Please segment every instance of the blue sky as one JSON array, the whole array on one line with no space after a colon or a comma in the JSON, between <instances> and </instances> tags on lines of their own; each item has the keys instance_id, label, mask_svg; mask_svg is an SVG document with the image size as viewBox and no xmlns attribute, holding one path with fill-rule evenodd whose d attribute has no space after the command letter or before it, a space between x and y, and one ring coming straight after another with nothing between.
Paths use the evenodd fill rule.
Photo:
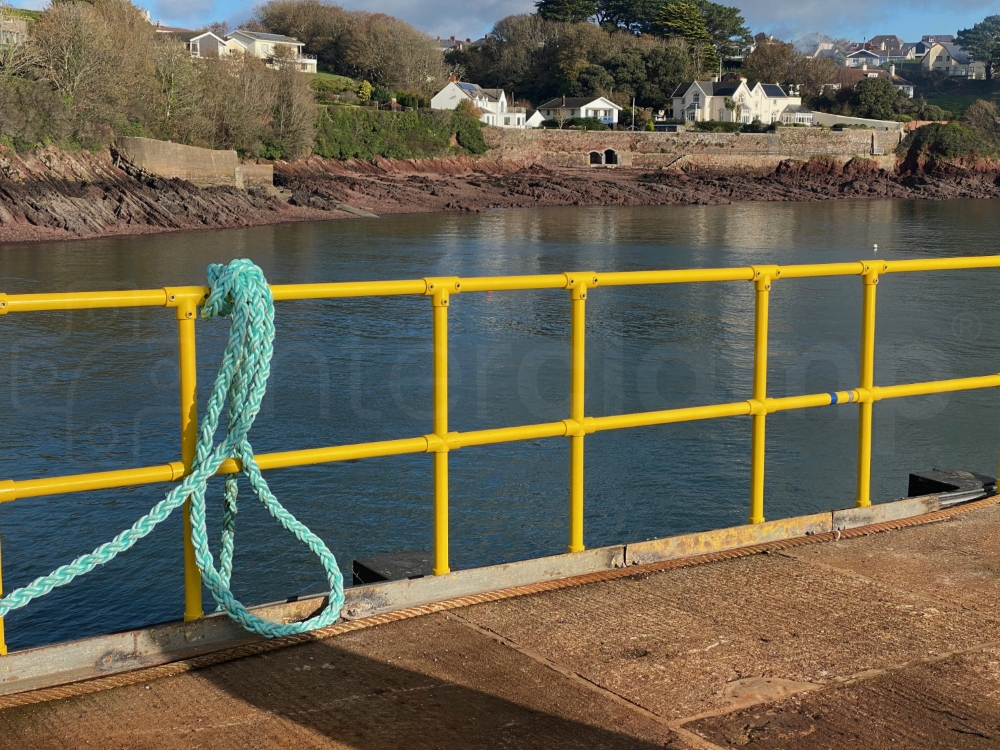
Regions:
<instances>
[{"instance_id":1,"label":"blue sky","mask_svg":"<svg viewBox=\"0 0 1000 750\"><path fill-rule=\"evenodd\" d=\"M753 32L766 31L786 40L807 32L819 31L828 35L858 39L869 38L876 34L896 34L908 41L915 41L925 34L953 33L960 28L968 27L989 15L1000 14L1000 0L909 0L905 3L874 2L866 0L745 0L738 2ZM488 31L495 21L507 15L533 11L533 0L477 0L459 4L434 2L430 0L345 0L339 4L346 8L382 12L396 16L433 35L479 38ZM150 10L154 18L166 24L194 28L215 20L227 20L234 26L251 14L254 3L243 0L139 0L138 4ZM13 4L22 7L43 7L48 0L14 0Z\"/></svg>"}]
</instances>

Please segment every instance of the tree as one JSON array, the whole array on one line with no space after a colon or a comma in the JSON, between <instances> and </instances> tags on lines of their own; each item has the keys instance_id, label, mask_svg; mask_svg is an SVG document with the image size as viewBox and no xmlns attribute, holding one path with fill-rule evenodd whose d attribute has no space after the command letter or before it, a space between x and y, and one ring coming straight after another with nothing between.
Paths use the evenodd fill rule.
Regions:
<instances>
[{"instance_id":1,"label":"tree","mask_svg":"<svg viewBox=\"0 0 1000 750\"><path fill-rule=\"evenodd\" d=\"M797 54L791 44L778 41L760 43L744 60L741 69L752 85L757 82L768 83L786 83Z\"/></svg>"},{"instance_id":2,"label":"tree","mask_svg":"<svg viewBox=\"0 0 1000 750\"><path fill-rule=\"evenodd\" d=\"M656 17L654 24L654 28L658 35L665 37L674 37L683 39L688 43L693 60L698 70L714 70L718 63L712 37L708 32L704 16L696 5L683 2L673 2L666 5Z\"/></svg>"},{"instance_id":3,"label":"tree","mask_svg":"<svg viewBox=\"0 0 1000 750\"><path fill-rule=\"evenodd\" d=\"M994 15L986 18L980 23L975 24L973 28L959 31L956 40L959 45L974 56L976 60L984 63L986 80L992 81L995 70L1000 63L1000 15Z\"/></svg>"},{"instance_id":4,"label":"tree","mask_svg":"<svg viewBox=\"0 0 1000 750\"><path fill-rule=\"evenodd\" d=\"M317 55L318 63L335 68L340 56L340 43L351 24L352 16L341 7L317 0L272 0L256 9L255 20L267 30L296 38L303 42L305 52Z\"/></svg>"},{"instance_id":5,"label":"tree","mask_svg":"<svg viewBox=\"0 0 1000 750\"><path fill-rule=\"evenodd\" d=\"M962 117L962 122L970 127L995 149L1000 145L1000 111L996 105L991 102L979 99L968 107Z\"/></svg>"},{"instance_id":6,"label":"tree","mask_svg":"<svg viewBox=\"0 0 1000 750\"><path fill-rule=\"evenodd\" d=\"M572 23L584 22L597 14L598 0L538 0L535 4L538 15L547 20L567 22Z\"/></svg>"},{"instance_id":7,"label":"tree","mask_svg":"<svg viewBox=\"0 0 1000 750\"><path fill-rule=\"evenodd\" d=\"M900 95L898 91L890 80L881 78L867 78L860 81L854 86L852 100L856 113L861 117L886 120L891 119L896 112L895 104Z\"/></svg>"},{"instance_id":8,"label":"tree","mask_svg":"<svg viewBox=\"0 0 1000 750\"><path fill-rule=\"evenodd\" d=\"M726 6L704 0L693 0L692 4L696 6L705 20L706 30L712 38L712 43L720 55L724 57L738 54L751 43L752 37L739 8Z\"/></svg>"}]
</instances>

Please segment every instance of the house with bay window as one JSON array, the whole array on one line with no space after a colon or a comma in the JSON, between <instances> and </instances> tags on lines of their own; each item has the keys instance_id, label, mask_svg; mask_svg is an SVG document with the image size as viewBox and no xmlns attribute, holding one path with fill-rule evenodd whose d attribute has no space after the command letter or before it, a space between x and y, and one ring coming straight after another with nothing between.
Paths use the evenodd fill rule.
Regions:
<instances>
[{"instance_id":1,"label":"house with bay window","mask_svg":"<svg viewBox=\"0 0 1000 750\"><path fill-rule=\"evenodd\" d=\"M709 81L696 81L681 83L673 93L673 120L706 121L712 120L748 124L755 122L769 124L777 122L803 124L811 124L811 118L802 106L800 97L788 95L779 85L758 83L751 89L744 78L728 81L720 81L715 77Z\"/></svg>"}]
</instances>

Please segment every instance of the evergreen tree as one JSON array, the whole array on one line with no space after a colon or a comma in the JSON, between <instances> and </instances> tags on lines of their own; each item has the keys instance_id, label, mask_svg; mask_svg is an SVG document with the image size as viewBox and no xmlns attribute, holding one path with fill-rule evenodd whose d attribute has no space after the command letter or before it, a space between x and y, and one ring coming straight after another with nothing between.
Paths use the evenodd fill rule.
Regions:
<instances>
[{"instance_id":1,"label":"evergreen tree","mask_svg":"<svg viewBox=\"0 0 1000 750\"><path fill-rule=\"evenodd\" d=\"M567 22L571 23L584 22L597 14L598 0L538 0L535 4L538 14L543 18L547 20Z\"/></svg>"},{"instance_id":2,"label":"evergreen tree","mask_svg":"<svg viewBox=\"0 0 1000 750\"><path fill-rule=\"evenodd\" d=\"M993 80L995 69L1000 63L1000 15L994 15L986 18L971 29L966 29L958 32L957 43L972 55L976 61L984 62L986 80Z\"/></svg>"},{"instance_id":3,"label":"evergreen tree","mask_svg":"<svg viewBox=\"0 0 1000 750\"><path fill-rule=\"evenodd\" d=\"M719 62L712 36L707 30L705 18L697 6L684 2L674 2L665 6L655 19L654 30L658 35L669 38L682 38L688 43L695 69L699 71L715 71Z\"/></svg>"}]
</instances>

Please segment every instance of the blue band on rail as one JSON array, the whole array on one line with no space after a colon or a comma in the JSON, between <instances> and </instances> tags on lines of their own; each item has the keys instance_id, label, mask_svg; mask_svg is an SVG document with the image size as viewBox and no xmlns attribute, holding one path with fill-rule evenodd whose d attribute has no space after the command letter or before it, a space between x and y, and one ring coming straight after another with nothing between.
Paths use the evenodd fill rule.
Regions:
<instances>
[{"instance_id":1,"label":"blue band on rail","mask_svg":"<svg viewBox=\"0 0 1000 750\"><path fill-rule=\"evenodd\" d=\"M831 400L829 404L834 405L838 403L838 394L835 392L831 392L827 395L829 395Z\"/></svg>"},{"instance_id":2,"label":"blue band on rail","mask_svg":"<svg viewBox=\"0 0 1000 750\"><path fill-rule=\"evenodd\" d=\"M204 584L209 588L220 608L246 629L269 638L305 632L330 625L337 620L344 602L342 575L332 553L323 542L278 502L261 474L247 436L263 400L273 352L274 328L273 297L261 269L246 259L208 267L210 293L202 311L204 319L231 316L230 336L201 427L191 473L147 514L109 542L21 588L12 591L0 601L1 617L106 562L132 547L190 497L192 540ZM238 460L249 483L268 512L320 558L330 587L329 601L320 613L306 621L284 624L269 622L251 614L230 590L237 495L237 475L227 475L224 502L220 566L217 570L208 544L205 495L208 481L228 457ZM222 408L228 400L227 431L219 444L214 443Z\"/></svg>"}]
</instances>

